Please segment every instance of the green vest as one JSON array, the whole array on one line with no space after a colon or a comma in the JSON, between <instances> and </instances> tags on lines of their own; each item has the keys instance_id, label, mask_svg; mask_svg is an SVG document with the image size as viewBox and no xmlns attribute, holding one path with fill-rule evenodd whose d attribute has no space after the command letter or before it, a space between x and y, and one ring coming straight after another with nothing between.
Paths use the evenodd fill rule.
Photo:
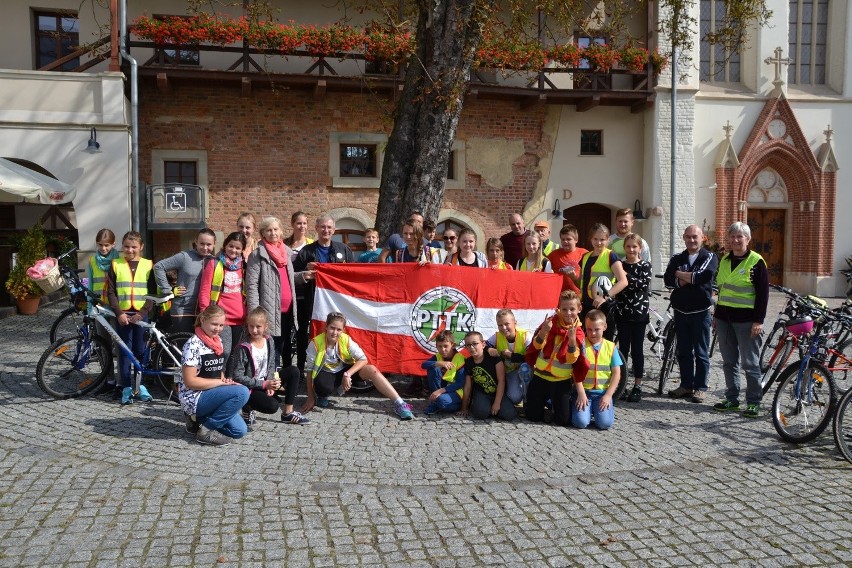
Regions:
<instances>
[{"instance_id":1,"label":"green vest","mask_svg":"<svg viewBox=\"0 0 852 568\"><path fill-rule=\"evenodd\" d=\"M586 295L590 298L594 297L592 293L592 286L599 276L608 276L614 284L616 280L609 263L609 257L612 250L608 248L604 249L593 265L591 269L589 281L584 283ZM594 252L590 251L584 255L581 262L580 271L581 275L585 273L585 267L588 260Z\"/></svg>"},{"instance_id":2,"label":"green vest","mask_svg":"<svg viewBox=\"0 0 852 568\"><path fill-rule=\"evenodd\" d=\"M558 244L553 241L555 240L550 239L549 241L548 239L548 244L543 248L543 252L544 256L548 256L552 251L558 249L559 245Z\"/></svg>"},{"instance_id":3,"label":"green vest","mask_svg":"<svg viewBox=\"0 0 852 568\"><path fill-rule=\"evenodd\" d=\"M326 334L323 332L312 340L316 348L317 354L314 363L314 367L312 371L312 379L317 376L323 365L326 353ZM349 348L350 337L346 333L341 333L338 339L338 347L341 360L350 365L354 363Z\"/></svg>"},{"instance_id":4,"label":"green vest","mask_svg":"<svg viewBox=\"0 0 852 568\"><path fill-rule=\"evenodd\" d=\"M89 261L92 277L91 281L89 283L90 292L100 297L101 301L106 303L108 301L106 291L106 273L101 269L96 261L94 256L92 256Z\"/></svg>"},{"instance_id":5,"label":"green vest","mask_svg":"<svg viewBox=\"0 0 852 568\"><path fill-rule=\"evenodd\" d=\"M615 347L613 342L604 340L599 350L595 350L593 346L586 341L585 350L585 355L589 363L589 369L583 383L584 390L606 390L609 386L612 373L612 359Z\"/></svg>"},{"instance_id":6,"label":"green vest","mask_svg":"<svg viewBox=\"0 0 852 568\"><path fill-rule=\"evenodd\" d=\"M116 293L120 310L125 311L132 309L137 310L142 309L145 303L144 297L148 292L148 279L154 263L149 259L140 258L135 273L131 273L130 266L124 258L113 260L113 267L116 277Z\"/></svg>"},{"instance_id":7,"label":"green vest","mask_svg":"<svg viewBox=\"0 0 852 568\"><path fill-rule=\"evenodd\" d=\"M516 335L514 343L514 354L519 354L524 355L526 352L526 344L527 330L516 328ZM504 334L500 332L496 333L495 347L501 356L503 352L508 349L509 342ZM515 370L520 367L521 364L504 361L504 365L507 373Z\"/></svg>"},{"instance_id":8,"label":"green vest","mask_svg":"<svg viewBox=\"0 0 852 568\"><path fill-rule=\"evenodd\" d=\"M718 305L737 308L753 309L757 295L751 277L752 268L762 260L762 256L752 250L738 265L734 271L731 270L730 252L726 254L721 260L716 277L716 282L719 288Z\"/></svg>"},{"instance_id":9,"label":"green vest","mask_svg":"<svg viewBox=\"0 0 852 568\"><path fill-rule=\"evenodd\" d=\"M210 299L211 302L218 302L221 292L224 279L224 267L221 261L217 260L215 262L213 277L211 282ZM246 291L244 286L242 286L242 294L245 296Z\"/></svg>"},{"instance_id":10,"label":"green vest","mask_svg":"<svg viewBox=\"0 0 852 568\"><path fill-rule=\"evenodd\" d=\"M624 245L624 238L618 237L612 242L608 245L612 248L610 249L617 254L619 258L623 260L626 256Z\"/></svg>"},{"instance_id":11,"label":"green vest","mask_svg":"<svg viewBox=\"0 0 852 568\"><path fill-rule=\"evenodd\" d=\"M444 373L442 380L448 385L454 382L456 374L459 368L463 367L465 363L465 356L458 352L453 357L451 361L454 367ZM463 397L463 388L461 388L456 391L459 397ZM444 361L440 354L436 353L436 361Z\"/></svg>"}]
</instances>

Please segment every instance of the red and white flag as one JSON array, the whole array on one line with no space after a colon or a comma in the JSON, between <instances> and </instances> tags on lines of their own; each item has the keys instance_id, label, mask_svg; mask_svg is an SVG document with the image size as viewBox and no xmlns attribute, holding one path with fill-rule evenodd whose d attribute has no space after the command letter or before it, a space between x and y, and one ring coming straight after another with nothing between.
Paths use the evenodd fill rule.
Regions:
<instances>
[{"instance_id":1,"label":"red and white flag","mask_svg":"<svg viewBox=\"0 0 852 568\"><path fill-rule=\"evenodd\" d=\"M347 317L347 332L364 350L370 362L387 374L424 375L420 364L435 353L435 335L446 328L452 331L457 344L461 342L468 331L480 331L486 339L496 331L496 312L503 308L512 309L520 328L534 330L556 309L563 277L554 274L508 271L430 264L423 266L413 263L377 264L346 264L324 263L316 265L316 292L312 317L312 336L322 331L327 314L338 311Z\"/></svg>"}]
</instances>

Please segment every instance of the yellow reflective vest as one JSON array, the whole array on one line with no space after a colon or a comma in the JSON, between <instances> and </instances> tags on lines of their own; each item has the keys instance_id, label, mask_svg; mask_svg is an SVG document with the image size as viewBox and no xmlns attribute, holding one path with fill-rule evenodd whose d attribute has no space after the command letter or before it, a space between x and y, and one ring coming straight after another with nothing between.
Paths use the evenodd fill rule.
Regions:
<instances>
[{"instance_id":1,"label":"yellow reflective vest","mask_svg":"<svg viewBox=\"0 0 852 568\"><path fill-rule=\"evenodd\" d=\"M515 354L525 355L526 351L526 339L529 331L520 328L516 328L516 333L513 352ZM495 347L502 358L503 353L510 346L507 338L503 333L499 332L496 334ZM504 361L504 365L507 373L515 370L520 367L520 363L513 363L509 361Z\"/></svg>"},{"instance_id":2,"label":"yellow reflective vest","mask_svg":"<svg viewBox=\"0 0 852 568\"><path fill-rule=\"evenodd\" d=\"M454 382L456 374L459 368L463 367L465 363L465 357L461 353L457 352L451 360L453 367L452 369L445 371L442 380L448 385ZM463 397L463 388L461 388L456 391L459 397ZM444 361L440 354L436 353L436 361Z\"/></svg>"},{"instance_id":3,"label":"yellow reflective vest","mask_svg":"<svg viewBox=\"0 0 852 568\"><path fill-rule=\"evenodd\" d=\"M89 283L89 288L92 293L100 297L101 301L108 304L106 289L106 271L101 270L95 259L95 256L92 256L89 261L92 278Z\"/></svg>"},{"instance_id":4,"label":"yellow reflective vest","mask_svg":"<svg viewBox=\"0 0 852 568\"><path fill-rule=\"evenodd\" d=\"M149 259L140 258L134 274L131 271L128 263L124 258L113 260L113 270L116 276L116 295L119 304L119 308L123 311L134 310L140 310L144 307L145 301L144 296L148 295L148 280L154 263Z\"/></svg>"},{"instance_id":5,"label":"yellow reflective vest","mask_svg":"<svg viewBox=\"0 0 852 568\"><path fill-rule=\"evenodd\" d=\"M586 295L590 298L594 298L592 291L592 287L599 276L608 276L614 285L617 280L612 270L609 261L611 249L605 248L592 266L590 274L589 281L584 283ZM583 257L580 267L580 275L585 274L585 267L589 258L591 258L593 252L588 252Z\"/></svg>"},{"instance_id":6,"label":"yellow reflective vest","mask_svg":"<svg viewBox=\"0 0 852 568\"><path fill-rule=\"evenodd\" d=\"M555 382L567 380L571 378L573 374L573 364L579 356L580 350L579 345L572 354L569 350L566 355L566 362L563 363L558 360L558 355L562 341L561 337L556 337L550 359L545 358L543 347L539 352L535 364L535 374L541 378L551 382Z\"/></svg>"},{"instance_id":7,"label":"yellow reflective vest","mask_svg":"<svg viewBox=\"0 0 852 568\"><path fill-rule=\"evenodd\" d=\"M224 278L224 266L220 260L214 260L215 263L210 292L210 302L217 302L221 294ZM243 296L246 296L246 292L244 284L241 288Z\"/></svg>"},{"instance_id":8,"label":"yellow reflective vest","mask_svg":"<svg viewBox=\"0 0 852 568\"><path fill-rule=\"evenodd\" d=\"M583 383L584 390L606 390L609 386L612 373L612 359L615 347L614 343L605 339L597 351L593 345L586 341L585 348L585 354L586 358L589 362L589 369Z\"/></svg>"},{"instance_id":9,"label":"yellow reflective vest","mask_svg":"<svg viewBox=\"0 0 852 568\"><path fill-rule=\"evenodd\" d=\"M721 259L716 277L716 281L719 288L718 305L736 308L754 308L757 294L751 279L753 267L763 260L762 256L751 250L748 255L741 261L732 272L731 267L730 252Z\"/></svg>"},{"instance_id":10,"label":"yellow reflective vest","mask_svg":"<svg viewBox=\"0 0 852 568\"><path fill-rule=\"evenodd\" d=\"M326 334L323 333L313 338L313 342L317 352L312 373L312 379L316 377L322 368L325 359L326 351ZM355 363L350 351L350 337L345 333L341 333L338 339L337 345L341 360L347 364L351 365Z\"/></svg>"}]
</instances>

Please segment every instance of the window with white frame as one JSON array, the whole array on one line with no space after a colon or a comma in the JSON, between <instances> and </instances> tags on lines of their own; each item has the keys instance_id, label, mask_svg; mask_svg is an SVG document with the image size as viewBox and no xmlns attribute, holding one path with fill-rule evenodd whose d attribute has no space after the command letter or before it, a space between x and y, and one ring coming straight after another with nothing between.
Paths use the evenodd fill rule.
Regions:
<instances>
[{"instance_id":1,"label":"window with white frame","mask_svg":"<svg viewBox=\"0 0 852 568\"><path fill-rule=\"evenodd\" d=\"M725 48L725 46L712 44L707 40L708 34L716 32L725 27L726 9L726 3L722 0L700 0L700 20L699 25L700 35L699 80L707 82L718 82L729 83L740 82L740 55Z\"/></svg>"},{"instance_id":2,"label":"window with white frame","mask_svg":"<svg viewBox=\"0 0 852 568\"><path fill-rule=\"evenodd\" d=\"M789 45L789 55L794 62L788 66L788 84L826 84L826 54L828 26L829 0L789 0L789 27L788 31Z\"/></svg>"},{"instance_id":3,"label":"window with white frame","mask_svg":"<svg viewBox=\"0 0 852 568\"><path fill-rule=\"evenodd\" d=\"M191 184L200 186L205 193L208 191L208 167L207 152L202 150L164 150L156 149L151 151L151 184L158 184L174 183L181 184ZM192 200L186 205L191 208L198 207L197 201ZM204 202L209 206L209 200L205 198ZM208 217L205 210L204 217Z\"/></svg>"},{"instance_id":4,"label":"window with white frame","mask_svg":"<svg viewBox=\"0 0 852 568\"><path fill-rule=\"evenodd\" d=\"M380 183L382 165L387 138L386 134L347 132L332 132L329 136L329 175L332 179L332 186L342 188L378 188Z\"/></svg>"}]
</instances>

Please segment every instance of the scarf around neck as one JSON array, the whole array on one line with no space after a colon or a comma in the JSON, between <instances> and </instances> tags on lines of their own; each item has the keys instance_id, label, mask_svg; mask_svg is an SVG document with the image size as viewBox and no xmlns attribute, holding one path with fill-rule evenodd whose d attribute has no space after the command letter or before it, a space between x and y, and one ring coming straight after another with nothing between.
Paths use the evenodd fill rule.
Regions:
<instances>
[{"instance_id":1,"label":"scarf around neck","mask_svg":"<svg viewBox=\"0 0 852 568\"><path fill-rule=\"evenodd\" d=\"M204 344L204 345L213 350L216 355L222 355L224 350L221 337L217 335L216 337L209 336L200 326L195 328L195 333Z\"/></svg>"},{"instance_id":2,"label":"scarf around neck","mask_svg":"<svg viewBox=\"0 0 852 568\"><path fill-rule=\"evenodd\" d=\"M553 324L548 334L542 353L546 359L550 359L552 355L556 337L558 336L562 338L561 344L557 356L557 360L561 363L565 363L567 355L568 343L568 338L569 328L562 323L562 319L559 314L555 314L552 318Z\"/></svg>"},{"instance_id":3,"label":"scarf around neck","mask_svg":"<svg viewBox=\"0 0 852 568\"><path fill-rule=\"evenodd\" d=\"M226 270L232 271L236 271L242 267L243 259L242 255L237 256L236 258L232 260L227 257L224 252L220 252L218 259L223 265Z\"/></svg>"},{"instance_id":4,"label":"scarf around neck","mask_svg":"<svg viewBox=\"0 0 852 568\"><path fill-rule=\"evenodd\" d=\"M286 251L286 246L283 242L279 241L276 243L272 243L263 238L263 243L272 261L280 268L286 266L289 260L289 256Z\"/></svg>"},{"instance_id":5,"label":"scarf around neck","mask_svg":"<svg viewBox=\"0 0 852 568\"><path fill-rule=\"evenodd\" d=\"M108 272L113 260L119 258L119 253L114 247L105 257L98 252L95 253L95 261L98 267L104 272Z\"/></svg>"}]
</instances>

